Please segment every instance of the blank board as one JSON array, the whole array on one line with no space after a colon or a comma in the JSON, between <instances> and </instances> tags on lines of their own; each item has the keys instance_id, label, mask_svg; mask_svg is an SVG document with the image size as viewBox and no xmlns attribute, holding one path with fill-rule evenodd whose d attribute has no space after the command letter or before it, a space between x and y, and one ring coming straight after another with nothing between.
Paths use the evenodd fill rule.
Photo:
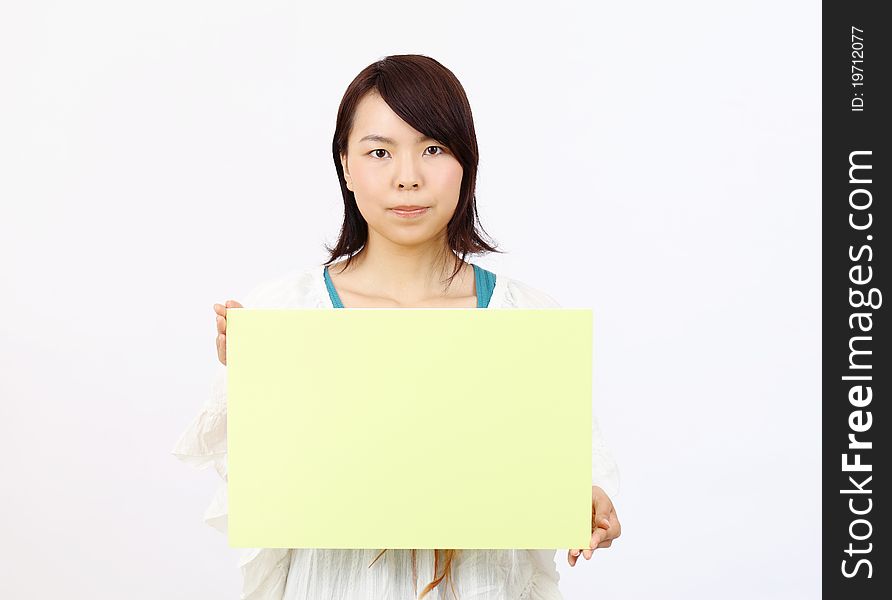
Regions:
<instances>
[{"instance_id":1,"label":"blank board","mask_svg":"<svg viewBox=\"0 0 892 600\"><path fill-rule=\"evenodd\" d=\"M227 309L228 450L228 534L231 547L322 548L588 548L591 536L592 311L588 309Z\"/></svg>"}]
</instances>

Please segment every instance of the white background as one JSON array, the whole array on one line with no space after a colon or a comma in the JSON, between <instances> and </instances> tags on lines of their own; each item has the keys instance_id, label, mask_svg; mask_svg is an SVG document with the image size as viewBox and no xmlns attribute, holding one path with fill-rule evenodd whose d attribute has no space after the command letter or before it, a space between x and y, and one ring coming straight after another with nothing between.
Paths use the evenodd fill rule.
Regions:
<instances>
[{"instance_id":1,"label":"white background","mask_svg":"<svg viewBox=\"0 0 892 600\"><path fill-rule=\"evenodd\" d=\"M622 489L615 501L624 528L621 539L570 569L564 549L556 554L565 598L817 598L820 593L820 193L821 141L820 4L816 2L549 3L533 9L513 3L316 3L206 1L93 2L3 2L0 9L0 446L0 532L0 592L12 598L235 599L241 584L239 553L200 519L219 481L214 471L195 472L168 452L199 409L217 372L213 302L242 298L254 285L289 270L322 262L340 227L342 203L330 149L337 106L347 85L362 68L386 54L419 53L434 57L458 75L471 100L481 153L477 200L483 226L509 254L475 259L481 266L540 288L566 306L595 309L595 411L621 469Z\"/></svg>"}]
</instances>

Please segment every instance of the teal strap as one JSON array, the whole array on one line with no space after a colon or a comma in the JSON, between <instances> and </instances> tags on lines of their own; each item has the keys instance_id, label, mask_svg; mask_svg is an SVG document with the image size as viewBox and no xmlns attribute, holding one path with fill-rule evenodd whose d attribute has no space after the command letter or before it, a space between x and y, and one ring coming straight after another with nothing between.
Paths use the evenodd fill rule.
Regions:
<instances>
[{"instance_id":1,"label":"teal strap","mask_svg":"<svg viewBox=\"0 0 892 600\"><path fill-rule=\"evenodd\" d=\"M477 295L477 308L488 308L493 292L495 286L496 278L495 274L472 263L475 273L475 279Z\"/></svg>"},{"instance_id":2,"label":"teal strap","mask_svg":"<svg viewBox=\"0 0 892 600\"><path fill-rule=\"evenodd\" d=\"M472 263L475 275L475 281L477 296L477 308L488 308L494 290L496 279L495 274ZM345 308L335 288L329 274L328 266L324 267L324 279L329 296L334 308Z\"/></svg>"},{"instance_id":3,"label":"teal strap","mask_svg":"<svg viewBox=\"0 0 892 600\"><path fill-rule=\"evenodd\" d=\"M334 308L344 308L344 305L342 303L330 277L329 272L327 264L324 269L324 277L326 285L329 295Z\"/></svg>"}]
</instances>

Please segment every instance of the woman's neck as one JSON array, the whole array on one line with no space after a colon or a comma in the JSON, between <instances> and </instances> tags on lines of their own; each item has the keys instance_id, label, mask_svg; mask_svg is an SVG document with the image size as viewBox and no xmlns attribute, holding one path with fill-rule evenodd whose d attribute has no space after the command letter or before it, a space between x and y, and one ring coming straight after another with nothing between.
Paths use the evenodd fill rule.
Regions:
<instances>
[{"instance_id":1,"label":"woman's neck","mask_svg":"<svg viewBox=\"0 0 892 600\"><path fill-rule=\"evenodd\" d=\"M336 276L343 287L362 291L364 295L408 301L435 298L446 294L446 284L460 260L447 246L430 244L425 246L406 247L388 242L376 242L371 238L364 248L354 256L348 269L342 270L347 261L342 261L329 268L330 275ZM471 270L469 264L463 264L454 282L459 283Z\"/></svg>"}]
</instances>

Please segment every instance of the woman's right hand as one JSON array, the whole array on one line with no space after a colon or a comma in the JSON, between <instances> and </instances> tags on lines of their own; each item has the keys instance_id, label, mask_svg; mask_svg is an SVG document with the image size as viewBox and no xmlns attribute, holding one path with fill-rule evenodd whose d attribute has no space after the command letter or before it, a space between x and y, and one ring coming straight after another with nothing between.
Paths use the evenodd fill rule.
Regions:
<instances>
[{"instance_id":1,"label":"woman's right hand","mask_svg":"<svg viewBox=\"0 0 892 600\"><path fill-rule=\"evenodd\" d=\"M217 315L216 320L217 330L216 347L217 345L218 358L223 365L226 365L226 314L227 308L244 308L238 301L230 300L223 305L219 304L214 304L214 310Z\"/></svg>"}]
</instances>

